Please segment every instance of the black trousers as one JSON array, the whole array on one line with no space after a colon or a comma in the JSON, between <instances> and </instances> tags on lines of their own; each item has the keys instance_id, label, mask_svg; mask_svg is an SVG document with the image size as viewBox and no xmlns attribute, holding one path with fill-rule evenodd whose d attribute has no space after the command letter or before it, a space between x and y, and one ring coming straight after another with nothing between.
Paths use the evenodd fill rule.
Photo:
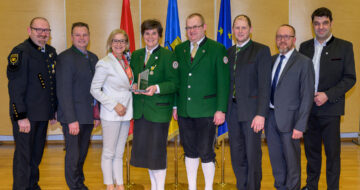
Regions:
<instances>
[{"instance_id":1,"label":"black trousers","mask_svg":"<svg viewBox=\"0 0 360 190\"><path fill-rule=\"evenodd\" d=\"M189 118L179 117L178 121L179 123L180 138L186 157L193 158L200 158L202 163L214 162L216 154L215 155L214 149L215 141L216 127L213 122L213 117L199 118Z\"/></svg>"},{"instance_id":2,"label":"black trousers","mask_svg":"<svg viewBox=\"0 0 360 190\"><path fill-rule=\"evenodd\" d=\"M48 121L30 121L31 128L29 133L19 133L19 127L17 121L12 121L13 129L13 134L15 142L15 149L13 161L13 190L36 190L40 189L38 184L39 178L39 167L42 157L44 150L48 125Z\"/></svg>"},{"instance_id":3,"label":"black trousers","mask_svg":"<svg viewBox=\"0 0 360 190\"><path fill-rule=\"evenodd\" d=\"M270 160L272 168L273 175L275 179L274 187L279 190L299 190L301 186L301 154L300 139L293 139L292 137L293 131L285 132L279 131L278 126L276 122L274 111L270 110L267 121L266 119L265 132L269 153Z\"/></svg>"},{"instance_id":4,"label":"black trousers","mask_svg":"<svg viewBox=\"0 0 360 190\"><path fill-rule=\"evenodd\" d=\"M80 130L79 135L73 135L69 134L69 129L68 124L62 124L64 137L65 137L65 147L66 151L65 160L65 177L68 187L72 190L87 190L87 188L84 184L85 179L84 175L83 170L84 163L87 155L90 141L91 133L93 129L94 125L92 124L79 124Z\"/></svg>"},{"instance_id":5,"label":"black trousers","mask_svg":"<svg viewBox=\"0 0 360 190\"><path fill-rule=\"evenodd\" d=\"M318 116L310 115L308 129L304 135L304 142L305 152L307 160L307 187L311 190L317 190L321 171L322 153L322 143L324 144L326 159L326 168L327 190L339 190L340 164L340 116Z\"/></svg>"},{"instance_id":6,"label":"black trousers","mask_svg":"<svg viewBox=\"0 0 360 190\"><path fill-rule=\"evenodd\" d=\"M262 173L261 164L262 155L261 144L261 132L255 133L251 127L252 121L239 122L237 118L237 112L236 103L232 103L230 110L226 118L228 123L230 151L231 155L232 166L236 177L238 190L259 190L261 186Z\"/></svg>"}]
</instances>

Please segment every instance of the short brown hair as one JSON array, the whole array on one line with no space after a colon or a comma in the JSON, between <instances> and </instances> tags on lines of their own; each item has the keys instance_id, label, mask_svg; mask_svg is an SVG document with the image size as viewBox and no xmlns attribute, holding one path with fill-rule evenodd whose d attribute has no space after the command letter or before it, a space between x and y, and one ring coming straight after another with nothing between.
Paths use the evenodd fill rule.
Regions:
<instances>
[{"instance_id":1,"label":"short brown hair","mask_svg":"<svg viewBox=\"0 0 360 190\"><path fill-rule=\"evenodd\" d=\"M149 20L145 20L141 25L141 32L142 36L143 36L146 30L156 29L159 35L159 37L162 37L163 28L161 24L158 20L154 19L147 19Z\"/></svg>"},{"instance_id":2,"label":"short brown hair","mask_svg":"<svg viewBox=\"0 0 360 190\"><path fill-rule=\"evenodd\" d=\"M296 32L295 28L291 25L287 24L283 24L278 28L286 26L287 27L288 27L293 31L293 35L296 36Z\"/></svg>"},{"instance_id":3,"label":"short brown hair","mask_svg":"<svg viewBox=\"0 0 360 190\"><path fill-rule=\"evenodd\" d=\"M239 14L241 15L238 15L234 18L233 23L233 27L234 25L236 20L243 19L245 19L247 22L249 27L251 28L252 24L251 26L251 21L249 17L248 16L244 14Z\"/></svg>"},{"instance_id":4,"label":"short brown hair","mask_svg":"<svg viewBox=\"0 0 360 190\"><path fill-rule=\"evenodd\" d=\"M201 24L204 25L205 24L205 20L203 16L199 13L194 13L190 14L187 18L186 21L191 18L195 17L199 17L201 21Z\"/></svg>"},{"instance_id":5,"label":"short brown hair","mask_svg":"<svg viewBox=\"0 0 360 190\"><path fill-rule=\"evenodd\" d=\"M90 33L88 24L87 24L83 22L76 22L72 24L71 33L72 35L73 33L73 31L75 27L86 27L89 33Z\"/></svg>"},{"instance_id":6,"label":"short brown hair","mask_svg":"<svg viewBox=\"0 0 360 190\"><path fill-rule=\"evenodd\" d=\"M126 47L124 52L126 52L129 48L129 39L127 34L124 30L120 29L116 29L112 31L109 36L107 40L106 49L107 49L107 53L111 52L113 51L111 45L112 45L112 41L115 35L119 34L123 34L125 38L126 43Z\"/></svg>"}]
</instances>

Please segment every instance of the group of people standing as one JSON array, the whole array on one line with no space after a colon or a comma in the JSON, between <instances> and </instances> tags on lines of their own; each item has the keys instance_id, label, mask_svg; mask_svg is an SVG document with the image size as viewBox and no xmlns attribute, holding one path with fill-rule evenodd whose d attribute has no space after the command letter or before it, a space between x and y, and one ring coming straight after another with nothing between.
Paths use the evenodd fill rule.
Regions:
<instances>
[{"instance_id":1,"label":"group of people standing","mask_svg":"<svg viewBox=\"0 0 360 190\"><path fill-rule=\"evenodd\" d=\"M356 82L352 43L334 37L331 32L332 16L328 8L318 8L312 15L312 23L316 37L301 44L299 53L295 48L295 28L287 24L281 25L276 32L276 44L280 53L271 57L269 47L251 40L252 25L249 17L245 15L235 16L232 28L236 44L227 50L221 44L206 37L206 26L204 17L197 12L187 16L185 28L188 40L176 46L173 52L159 45L163 30L160 22L156 20L145 20L141 25L141 33L146 46L129 54L129 38L124 30L118 29L111 32L106 43L107 55L101 59L87 49L90 38L89 25L79 22L73 24L71 30L72 47L57 55L55 49L46 43L50 36L50 26L45 18L37 17L32 20L28 29L29 38L14 48L8 58L7 76L9 80L10 114L13 126L13 134L16 143L13 166L13 189L39 189L39 166L43 153L48 123L60 122L63 128L66 148L65 163L65 178L70 190L86 190L83 168L93 128L102 124L103 146L101 161L104 183L108 189L123 190L123 154L131 119L134 119L133 143L130 163L134 166L148 169L151 182L151 190L164 190L167 162L166 148L169 123L172 117L179 122L181 142L185 153L185 161L189 190L196 190L197 173L200 160L205 180L205 190L212 190L215 171L215 156L214 147L216 128L226 120L228 124L231 159L239 190L245 189L254 190L260 189L262 170L261 132L265 131L276 189L300 190L300 138L304 137L307 166L307 184L303 189L318 189L321 164L321 145L323 141L327 158L327 175L328 189L339 189L340 163L340 117L344 112L344 95ZM138 90L139 73L148 72L148 87L142 91ZM96 110L100 103L100 113Z\"/></svg>"}]
</instances>

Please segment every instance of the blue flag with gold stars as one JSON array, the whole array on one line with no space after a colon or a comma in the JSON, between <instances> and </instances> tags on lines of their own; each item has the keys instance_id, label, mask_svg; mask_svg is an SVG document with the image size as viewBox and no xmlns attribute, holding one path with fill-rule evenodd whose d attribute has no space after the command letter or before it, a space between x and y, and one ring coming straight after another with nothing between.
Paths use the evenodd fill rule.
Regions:
<instances>
[{"instance_id":1,"label":"blue flag with gold stars","mask_svg":"<svg viewBox=\"0 0 360 190\"><path fill-rule=\"evenodd\" d=\"M168 49L172 51L174 50L175 46L181 43L181 37L179 21L177 4L177 0L169 0L168 3L167 18L166 22L165 41L164 46Z\"/></svg>"},{"instance_id":2,"label":"blue flag with gold stars","mask_svg":"<svg viewBox=\"0 0 360 190\"><path fill-rule=\"evenodd\" d=\"M227 49L231 47L232 45L232 37L231 30L232 32L231 23L231 15L230 0L221 0L221 1L218 26L217 39L218 42L224 45ZM221 141L222 139L227 137L228 133L228 130L227 123L225 120L224 124L220 125L218 128L218 133L217 138L218 136L218 141Z\"/></svg>"},{"instance_id":3,"label":"blue flag with gold stars","mask_svg":"<svg viewBox=\"0 0 360 190\"><path fill-rule=\"evenodd\" d=\"M227 49L231 47L232 45L232 37L231 30L232 32L231 23L231 15L230 0L221 0L221 1L218 26L217 39L218 42L223 44Z\"/></svg>"}]
</instances>

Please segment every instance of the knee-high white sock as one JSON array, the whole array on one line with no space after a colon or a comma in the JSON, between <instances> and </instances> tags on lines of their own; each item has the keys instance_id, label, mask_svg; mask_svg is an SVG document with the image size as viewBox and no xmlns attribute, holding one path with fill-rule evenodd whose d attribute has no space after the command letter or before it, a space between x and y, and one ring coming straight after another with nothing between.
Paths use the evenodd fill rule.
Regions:
<instances>
[{"instance_id":1,"label":"knee-high white sock","mask_svg":"<svg viewBox=\"0 0 360 190\"><path fill-rule=\"evenodd\" d=\"M149 170L149 174L151 182L151 190L156 190L157 185L156 184L155 176L154 175L153 170L150 170L149 168L148 172Z\"/></svg>"},{"instance_id":2,"label":"knee-high white sock","mask_svg":"<svg viewBox=\"0 0 360 190\"><path fill-rule=\"evenodd\" d=\"M202 163L202 168L205 180L205 190L212 190L213 188L213 183L215 172L215 166L214 162L210 162L208 163Z\"/></svg>"},{"instance_id":3,"label":"knee-high white sock","mask_svg":"<svg viewBox=\"0 0 360 190\"><path fill-rule=\"evenodd\" d=\"M152 172L155 178L156 184L156 190L164 190L165 183L166 173L166 169L163 169L159 170L152 170Z\"/></svg>"},{"instance_id":4,"label":"knee-high white sock","mask_svg":"<svg viewBox=\"0 0 360 190\"><path fill-rule=\"evenodd\" d=\"M196 190L197 174L197 172L199 164L199 158L193 158L185 157L185 163L187 175L189 186L189 190Z\"/></svg>"}]
</instances>

